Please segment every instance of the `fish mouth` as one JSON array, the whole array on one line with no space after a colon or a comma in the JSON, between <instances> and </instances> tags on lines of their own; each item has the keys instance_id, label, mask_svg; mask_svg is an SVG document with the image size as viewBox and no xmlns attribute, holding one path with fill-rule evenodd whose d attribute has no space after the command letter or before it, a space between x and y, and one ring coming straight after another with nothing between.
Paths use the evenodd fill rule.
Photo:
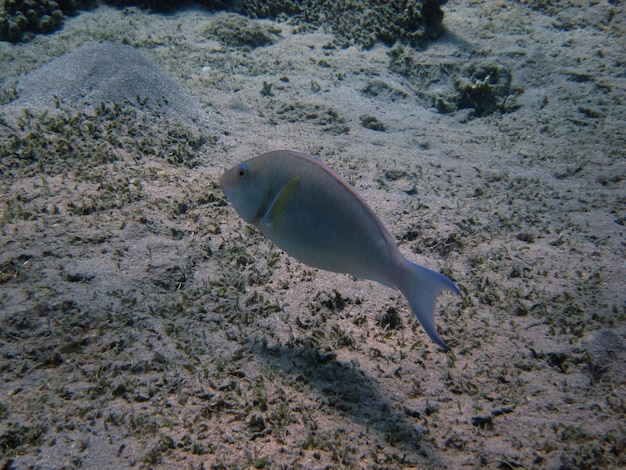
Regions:
<instances>
[{"instance_id":1,"label":"fish mouth","mask_svg":"<svg viewBox=\"0 0 626 470\"><path fill-rule=\"evenodd\" d=\"M227 192L228 190L227 185L226 185L224 180L224 176L222 176L219 181L218 185L223 192L228 196Z\"/></svg>"},{"instance_id":2,"label":"fish mouth","mask_svg":"<svg viewBox=\"0 0 626 470\"><path fill-rule=\"evenodd\" d=\"M226 197L230 200L232 196L232 191L221 181L220 180L219 186L222 191Z\"/></svg>"}]
</instances>

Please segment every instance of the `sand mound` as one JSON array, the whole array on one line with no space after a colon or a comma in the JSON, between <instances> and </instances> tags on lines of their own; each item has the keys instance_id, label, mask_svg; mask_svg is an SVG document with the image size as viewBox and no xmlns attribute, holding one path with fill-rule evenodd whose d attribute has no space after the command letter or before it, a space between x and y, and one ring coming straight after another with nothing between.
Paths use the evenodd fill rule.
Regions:
<instances>
[{"instance_id":1,"label":"sand mound","mask_svg":"<svg viewBox=\"0 0 626 470\"><path fill-rule=\"evenodd\" d=\"M18 84L18 99L12 102L10 106L39 109L56 108L60 102L69 105L93 106L103 103L121 103L138 105L145 110L176 115L182 117L195 118L199 116L199 109L197 105L176 82L146 57L131 46L106 42L85 45L27 74Z\"/></svg>"}]
</instances>

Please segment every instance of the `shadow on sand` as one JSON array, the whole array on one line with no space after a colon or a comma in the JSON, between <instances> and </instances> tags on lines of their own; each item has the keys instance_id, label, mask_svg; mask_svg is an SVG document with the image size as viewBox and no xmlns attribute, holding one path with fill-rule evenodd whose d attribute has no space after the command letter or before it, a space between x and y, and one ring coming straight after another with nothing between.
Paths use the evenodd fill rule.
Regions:
<instances>
[{"instance_id":1,"label":"shadow on sand","mask_svg":"<svg viewBox=\"0 0 626 470\"><path fill-rule=\"evenodd\" d=\"M322 352L316 348L306 345L263 345L255 348L255 355L293 377L303 385L307 385L320 392L323 396L321 409L325 408L327 413L338 413L351 419L356 423L366 426L369 432L379 434L389 446L397 447L399 451L428 460L436 460L436 451L428 437L424 435L425 430L413 420L419 416L411 418L403 411L394 410L395 406L379 389L374 379L369 377L354 363L338 361L334 352Z\"/></svg>"}]
</instances>

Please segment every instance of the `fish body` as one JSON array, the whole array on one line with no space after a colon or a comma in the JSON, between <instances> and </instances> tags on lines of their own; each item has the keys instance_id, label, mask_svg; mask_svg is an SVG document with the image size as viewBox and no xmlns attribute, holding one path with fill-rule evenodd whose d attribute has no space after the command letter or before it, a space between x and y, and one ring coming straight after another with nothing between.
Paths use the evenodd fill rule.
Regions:
<instances>
[{"instance_id":1,"label":"fish body","mask_svg":"<svg viewBox=\"0 0 626 470\"><path fill-rule=\"evenodd\" d=\"M401 254L394 239L364 200L344 179L320 161L303 153L287 150L280 150L266 153L246 161L225 172L220 181L220 186L241 217L256 228L284 251L307 265L329 271L348 274L398 288L407 298L424 329L433 341L444 348L449 349L436 330L434 319L435 300L441 291L446 290L459 294L458 288L447 277L411 262Z\"/></svg>"}]
</instances>

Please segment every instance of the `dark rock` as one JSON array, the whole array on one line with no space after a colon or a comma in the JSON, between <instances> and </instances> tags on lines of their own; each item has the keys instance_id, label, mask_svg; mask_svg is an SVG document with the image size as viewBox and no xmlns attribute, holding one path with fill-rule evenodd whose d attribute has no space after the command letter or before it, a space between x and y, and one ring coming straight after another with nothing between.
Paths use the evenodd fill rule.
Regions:
<instances>
[{"instance_id":1,"label":"dark rock","mask_svg":"<svg viewBox=\"0 0 626 470\"><path fill-rule=\"evenodd\" d=\"M264 22L256 22L240 15L232 14L222 14L216 16L205 31L208 35L230 46L245 46L253 48L271 45L276 41L281 30Z\"/></svg>"},{"instance_id":2,"label":"dark rock","mask_svg":"<svg viewBox=\"0 0 626 470\"><path fill-rule=\"evenodd\" d=\"M485 416L475 416L471 418L471 424L476 427L479 427L483 429L492 429L493 427L493 421L492 416L487 415Z\"/></svg>"}]
</instances>

